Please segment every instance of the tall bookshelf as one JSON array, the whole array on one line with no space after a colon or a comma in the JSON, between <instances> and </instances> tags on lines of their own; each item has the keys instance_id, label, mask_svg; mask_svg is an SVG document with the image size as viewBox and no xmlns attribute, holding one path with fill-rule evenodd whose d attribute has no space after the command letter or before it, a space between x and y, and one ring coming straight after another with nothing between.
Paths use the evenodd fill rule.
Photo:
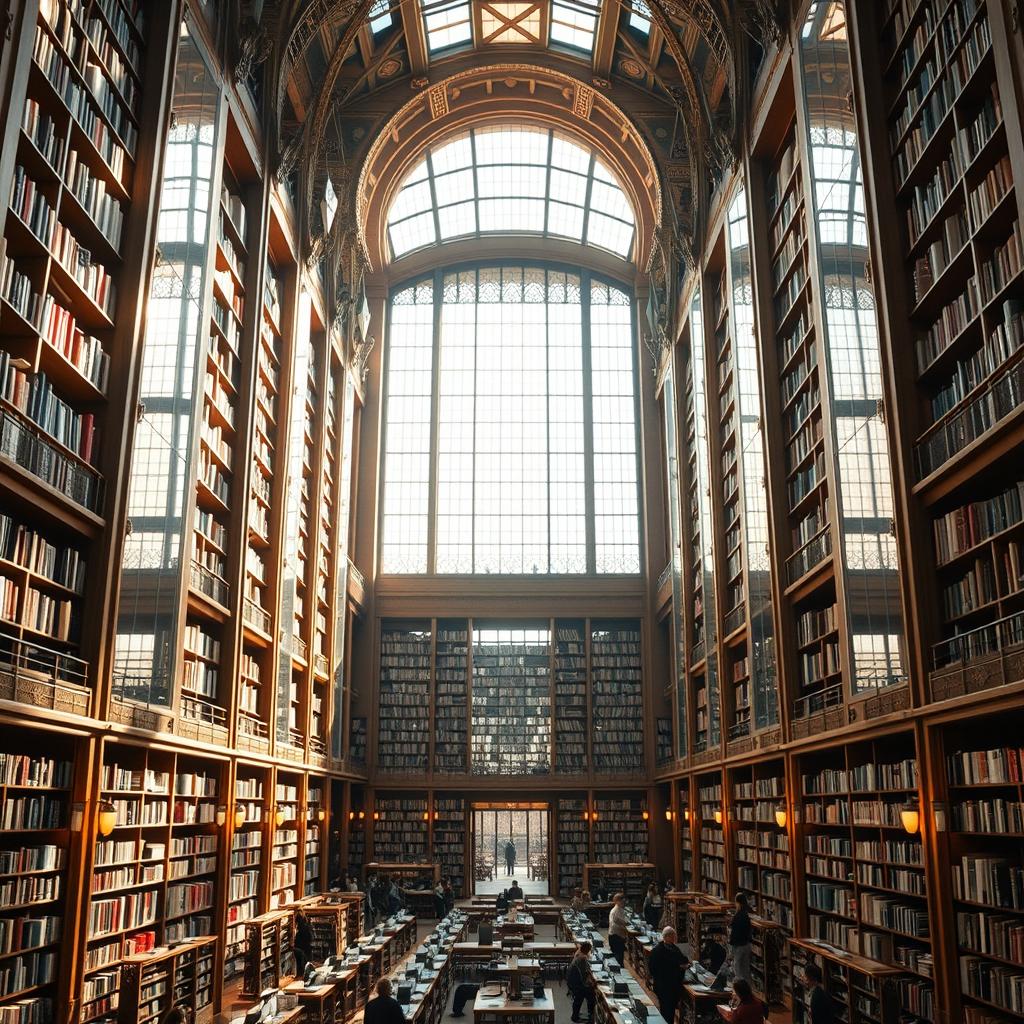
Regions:
<instances>
[{"instance_id":1,"label":"tall bookshelf","mask_svg":"<svg viewBox=\"0 0 1024 1024\"><path fill-rule=\"evenodd\" d=\"M241 974L244 964L246 922L262 913L265 907L264 889L270 862L266 844L267 803L269 796L269 773L264 769L239 765L235 774L233 803L229 807L232 829L230 870L228 886L227 926L224 955L225 977L229 980Z\"/></svg>"},{"instance_id":2,"label":"tall bookshelf","mask_svg":"<svg viewBox=\"0 0 1024 1024\"><path fill-rule=\"evenodd\" d=\"M416 773L426 771L428 766L430 687L432 656L432 640L429 622L405 624L389 621L384 625L381 636L378 716L377 761L383 771Z\"/></svg>"},{"instance_id":3,"label":"tall bookshelf","mask_svg":"<svg viewBox=\"0 0 1024 1024\"><path fill-rule=\"evenodd\" d=\"M726 885L725 814L723 799L722 776L719 772L701 774L697 778L699 857L699 890L723 900L727 896Z\"/></svg>"},{"instance_id":4,"label":"tall bookshelf","mask_svg":"<svg viewBox=\"0 0 1024 1024\"><path fill-rule=\"evenodd\" d=\"M678 808L675 819L675 826L678 832L680 852L680 874L675 886L678 891L689 891L694 883L694 872L695 868L693 836L694 812L691 808L689 779L685 779L678 784Z\"/></svg>"},{"instance_id":5,"label":"tall bookshelf","mask_svg":"<svg viewBox=\"0 0 1024 1024\"><path fill-rule=\"evenodd\" d=\"M21 41L24 58L24 92L11 106L12 181L3 214L0 244L0 397L0 450L4 514L47 547L31 558L22 541L4 550L0 646L14 670L3 697L80 714L96 712L90 666L95 657L101 571L77 577L88 561L97 566L104 547L98 543L108 506L107 478L116 468L115 453L103 445L103 438L118 436L125 413L109 403L118 386L128 340L117 326L139 282L136 250L147 203L137 201L146 184L135 182L148 29L139 10L99 4L51 0L31 9Z\"/></svg>"},{"instance_id":6,"label":"tall bookshelf","mask_svg":"<svg viewBox=\"0 0 1024 1024\"><path fill-rule=\"evenodd\" d=\"M593 800L593 857L595 863L631 864L648 862L649 856L649 815L645 800L635 797L606 794L595 796Z\"/></svg>"},{"instance_id":7,"label":"tall bookshelf","mask_svg":"<svg viewBox=\"0 0 1024 1024\"><path fill-rule=\"evenodd\" d=\"M555 771L564 774L583 774L587 769L588 725L587 647L584 622L577 620L556 620L554 628L554 711Z\"/></svg>"},{"instance_id":8,"label":"tall bookshelf","mask_svg":"<svg viewBox=\"0 0 1024 1024\"><path fill-rule=\"evenodd\" d=\"M270 911L282 909L295 901L300 892L301 839L300 801L303 795L304 778L300 774L278 770L275 772L274 801L269 810L271 831L270 884Z\"/></svg>"},{"instance_id":9,"label":"tall bookshelf","mask_svg":"<svg viewBox=\"0 0 1024 1024\"><path fill-rule=\"evenodd\" d=\"M923 852L920 833L907 834L900 814L907 806L921 807L916 745L912 734L898 734L855 744L831 752L826 762L821 754L803 756L799 762L801 788L808 936L882 963L893 965L913 978L900 988L901 1008L916 1019L933 1019L934 975Z\"/></svg>"},{"instance_id":10,"label":"tall bookshelf","mask_svg":"<svg viewBox=\"0 0 1024 1024\"><path fill-rule=\"evenodd\" d=\"M429 822L427 798L407 796L384 796L377 794L375 798L373 813L373 855L375 863L422 864L428 861L428 844Z\"/></svg>"},{"instance_id":11,"label":"tall bookshelf","mask_svg":"<svg viewBox=\"0 0 1024 1024\"><path fill-rule=\"evenodd\" d=\"M641 635L638 622L615 623L590 620L590 661L593 769L597 773L619 774L640 771L644 765L642 668L641 657Z\"/></svg>"},{"instance_id":12,"label":"tall bookshelf","mask_svg":"<svg viewBox=\"0 0 1024 1024\"><path fill-rule=\"evenodd\" d=\"M446 877L450 880L456 899L466 895L466 866L468 862L466 851L467 823L466 812L466 801L460 797L435 795L431 830L434 860L440 864L442 877Z\"/></svg>"},{"instance_id":13,"label":"tall bookshelf","mask_svg":"<svg viewBox=\"0 0 1024 1024\"><path fill-rule=\"evenodd\" d=\"M474 622L472 657L471 768L473 774L527 775L548 774L551 770L551 666L550 633L547 624L517 623L484 626Z\"/></svg>"},{"instance_id":14,"label":"tall bookshelf","mask_svg":"<svg viewBox=\"0 0 1024 1024\"><path fill-rule=\"evenodd\" d=\"M302 896L310 896L319 893L324 887L322 883L326 850L325 835L327 815L327 779L308 777L306 781L306 789L303 821Z\"/></svg>"},{"instance_id":15,"label":"tall bookshelf","mask_svg":"<svg viewBox=\"0 0 1024 1024\"><path fill-rule=\"evenodd\" d=\"M947 834L939 837L942 851L949 857L952 935L960 992L961 1019L971 1024L1020 1020L1024 1013L1020 994L1024 908L1024 858L1021 851L1024 832L1024 746L1020 739L1021 716L1019 710L1009 714L985 717L970 723L949 724L939 730L944 773L944 808L948 808Z\"/></svg>"},{"instance_id":16,"label":"tall bookshelf","mask_svg":"<svg viewBox=\"0 0 1024 1024\"><path fill-rule=\"evenodd\" d=\"M571 896L574 889L582 886L584 866L590 859L589 808L585 797L560 797L557 802L556 831L556 852L558 887L558 894L564 897Z\"/></svg>"},{"instance_id":17,"label":"tall bookshelf","mask_svg":"<svg viewBox=\"0 0 1024 1024\"><path fill-rule=\"evenodd\" d=\"M366 861L366 812L361 803L362 795L353 795L352 808L349 812L347 847L346 851L348 871L358 878Z\"/></svg>"},{"instance_id":18,"label":"tall bookshelf","mask_svg":"<svg viewBox=\"0 0 1024 1024\"><path fill-rule=\"evenodd\" d=\"M22 1019L46 1019L53 1005L60 1002L59 983L69 970L67 921L72 913L68 895L72 855L72 805L75 798L76 753L74 740L55 735L42 755L34 738L4 725L0 730L4 750L0 757L0 927L4 936L0 949L0 1014L22 1015Z\"/></svg>"},{"instance_id":19,"label":"tall bookshelf","mask_svg":"<svg viewBox=\"0 0 1024 1024\"><path fill-rule=\"evenodd\" d=\"M275 703L274 686L276 671L272 641L274 597L278 572L274 556L274 507L280 500L280 484L274 489L283 456L279 425L282 413L280 396L283 351L280 273L269 254L264 264L256 343L252 438L247 509L241 670L242 684L240 689L236 744L242 749L269 753L270 724ZM226 210L221 212L229 229L234 223Z\"/></svg>"},{"instance_id":20,"label":"tall bookshelf","mask_svg":"<svg viewBox=\"0 0 1024 1024\"><path fill-rule=\"evenodd\" d=\"M468 743L468 658L469 648L468 625L467 620L438 620L436 624L434 662L434 769L441 773L461 773L466 771Z\"/></svg>"}]
</instances>

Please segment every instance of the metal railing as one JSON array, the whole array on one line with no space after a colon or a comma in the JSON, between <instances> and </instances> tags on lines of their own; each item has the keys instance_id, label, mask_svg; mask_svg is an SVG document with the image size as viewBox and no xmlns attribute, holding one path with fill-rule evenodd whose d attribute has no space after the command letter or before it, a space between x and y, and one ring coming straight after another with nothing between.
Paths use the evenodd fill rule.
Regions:
<instances>
[{"instance_id":1,"label":"metal railing","mask_svg":"<svg viewBox=\"0 0 1024 1024\"><path fill-rule=\"evenodd\" d=\"M270 613L265 610L250 598L246 598L243 604L243 620L250 625L267 635L271 635L271 628L272 622Z\"/></svg>"},{"instance_id":2,"label":"metal railing","mask_svg":"<svg viewBox=\"0 0 1024 1024\"><path fill-rule=\"evenodd\" d=\"M793 708L793 715L795 719L803 719L831 708L841 706L843 702L843 683L838 683L812 694L807 695L794 701Z\"/></svg>"},{"instance_id":3,"label":"metal railing","mask_svg":"<svg viewBox=\"0 0 1024 1024\"><path fill-rule=\"evenodd\" d=\"M229 588L227 582L221 577L211 571L201 564L193 560L190 567L190 586L197 591L204 594L220 604L226 607L229 601Z\"/></svg>"},{"instance_id":4,"label":"metal railing","mask_svg":"<svg viewBox=\"0 0 1024 1024\"><path fill-rule=\"evenodd\" d=\"M932 646L933 669L940 669L959 664L965 664L982 657L993 655L1024 644L1024 612L1019 612L952 638Z\"/></svg>"},{"instance_id":5,"label":"metal railing","mask_svg":"<svg viewBox=\"0 0 1024 1024\"><path fill-rule=\"evenodd\" d=\"M786 583L791 584L805 575L818 565L831 554L831 532L827 524L823 529L809 540L792 555L786 562Z\"/></svg>"}]
</instances>

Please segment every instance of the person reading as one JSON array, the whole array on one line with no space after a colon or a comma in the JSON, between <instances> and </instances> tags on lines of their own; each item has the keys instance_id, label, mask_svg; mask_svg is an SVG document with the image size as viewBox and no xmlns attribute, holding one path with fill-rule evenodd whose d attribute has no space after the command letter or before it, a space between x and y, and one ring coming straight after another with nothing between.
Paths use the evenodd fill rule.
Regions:
<instances>
[{"instance_id":1,"label":"person reading","mask_svg":"<svg viewBox=\"0 0 1024 1024\"><path fill-rule=\"evenodd\" d=\"M363 1018L363 1024L404 1024L405 1016L400 1003L392 996L392 984L389 978L381 978L376 985L376 996L365 1004Z\"/></svg>"},{"instance_id":2,"label":"person reading","mask_svg":"<svg viewBox=\"0 0 1024 1024\"><path fill-rule=\"evenodd\" d=\"M568 990L572 1000L571 1021L575 1024L582 1024L583 1020L590 1021L594 1019L596 995L595 994L596 984L589 961L592 946L589 941L583 941L579 945L570 964L566 977ZM584 1019L579 1018L580 1008L585 1001L587 1005L588 1017Z\"/></svg>"},{"instance_id":3,"label":"person reading","mask_svg":"<svg viewBox=\"0 0 1024 1024\"><path fill-rule=\"evenodd\" d=\"M678 947L676 930L670 926L663 928L661 940L650 953L648 962L654 993L657 998L661 1014L667 1024L673 1024L677 1008L681 998L685 975L690 961Z\"/></svg>"},{"instance_id":4,"label":"person reading","mask_svg":"<svg viewBox=\"0 0 1024 1024\"><path fill-rule=\"evenodd\" d=\"M749 983L744 979L736 979L733 984L733 1000L730 1007L718 1007L719 1014L730 1024L764 1024L766 1009L763 1003L755 996Z\"/></svg>"}]
</instances>

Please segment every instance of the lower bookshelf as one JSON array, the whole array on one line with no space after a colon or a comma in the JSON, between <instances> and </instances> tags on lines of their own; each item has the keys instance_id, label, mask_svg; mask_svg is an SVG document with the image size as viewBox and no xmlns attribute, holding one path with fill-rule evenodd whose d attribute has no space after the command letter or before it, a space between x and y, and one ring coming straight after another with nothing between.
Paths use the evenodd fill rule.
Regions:
<instances>
[{"instance_id":1,"label":"lower bookshelf","mask_svg":"<svg viewBox=\"0 0 1024 1024\"><path fill-rule=\"evenodd\" d=\"M214 937L201 937L183 942L171 949L161 948L127 957L123 960L117 1024L141 1024L160 1019L174 1006L185 1010L185 1018L199 1024L206 1024L213 1020L213 1009L216 949L218 940Z\"/></svg>"}]
</instances>

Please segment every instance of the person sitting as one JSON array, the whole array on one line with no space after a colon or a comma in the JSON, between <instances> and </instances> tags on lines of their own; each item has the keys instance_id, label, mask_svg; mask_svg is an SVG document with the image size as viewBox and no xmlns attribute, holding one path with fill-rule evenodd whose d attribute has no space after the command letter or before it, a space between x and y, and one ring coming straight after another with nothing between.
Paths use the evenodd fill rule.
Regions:
<instances>
[{"instance_id":1,"label":"person sitting","mask_svg":"<svg viewBox=\"0 0 1024 1024\"><path fill-rule=\"evenodd\" d=\"M307 964L311 958L312 944L312 929L309 920L302 911L295 911L293 947L296 964L296 973L301 977L304 973Z\"/></svg>"},{"instance_id":2,"label":"person sitting","mask_svg":"<svg viewBox=\"0 0 1024 1024\"><path fill-rule=\"evenodd\" d=\"M439 880L434 887L433 891L435 910L435 915L439 920L445 916L445 893L443 883Z\"/></svg>"},{"instance_id":3,"label":"person sitting","mask_svg":"<svg viewBox=\"0 0 1024 1024\"><path fill-rule=\"evenodd\" d=\"M753 993L750 983L744 979L736 979L733 984L734 997L730 1008L720 1007L719 1011L722 1017L731 1024L763 1024L766 1016L766 1007Z\"/></svg>"},{"instance_id":4,"label":"person sitting","mask_svg":"<svg viewBox=\"0 0 1024 1024\"><path fill-rule=\"evenodd\" d=\"M643 917L650 928L656 929L660 922L663 911L663 899L655 883L651 882L648 888L643 905Z\"/></svg>"},{"instance_id":5,"label":"person sitting","mask_svg":"<svg viewBox=\"0 0 1024 1024\"><path fill-rule=\"evenodd\" d=\"M363 1024L404 1024L405 1016L400 1003L392 996L392 984L389 978L382 978L377 982L375 990L377 994L375 998L369 1000L364 1007Z\"/></svg>"},{"instance_id":6,"label":"person sitting","mask_svg":"<svg viewBox=\"0 0 1024 1024\"><path fill-rule=\"evenodd\" d=\"M701 949L700 956L701 962L705 964L710 971L717 974L727 959L727 951L724 946L713 938L709 938Z\"/></svg>"},{"instance_id":7,"label":"person sitting","mask_svg":"<svg viewBox=\"0 0 1024 1024\"><path fill-rule=\"evenodd\" d=\"M479 990L480 985L469 983L462 983L456 987L453 999L452 1010L450 1016L454 1018L459 1018L463 1017L466 1003L475 998Z\"/></svg>"},{"instance_id":8,"label":"person sitting","mask_svg":"<svg viewBox=\"0 0 1024 1024\"><path fill-rule=\"evenodd\" d=\"M823 986L823 974L821 969L816 963L808 963L805 967L803 972L807 1003L809 1008L809 1016L810 1024L834 1024L836 1019L835 1004L832 998Z\"/></svg>"},{"instance_id":9,"label":"person sitting","mask_svg":"<svg viewBox=\"0 0 1024 1024\"><path fill-rule=\"evenodd\" d=\"M512 884L508 891L508 896L509 900L524 900L524 892L516 879L513 879Z\"/></svg>"},{"instance_id":10,"label":"person sitting","mask_svg":"<svg viewBox=\"0 0 1024 1024\"><path fill-rule=\"evenodd\" d=\"M592 1021L595 1013L595 997L596 984L589 961L592 946L589 941L583 941L579 945L570 964L566 977L568 990L572 1000L571 1021L575 1024L582 1024L583 1020ZM580 1008L585 1001L587 1005L588 1017L584 1019L579 1018Z\"/></svg>"}]
</instances>

